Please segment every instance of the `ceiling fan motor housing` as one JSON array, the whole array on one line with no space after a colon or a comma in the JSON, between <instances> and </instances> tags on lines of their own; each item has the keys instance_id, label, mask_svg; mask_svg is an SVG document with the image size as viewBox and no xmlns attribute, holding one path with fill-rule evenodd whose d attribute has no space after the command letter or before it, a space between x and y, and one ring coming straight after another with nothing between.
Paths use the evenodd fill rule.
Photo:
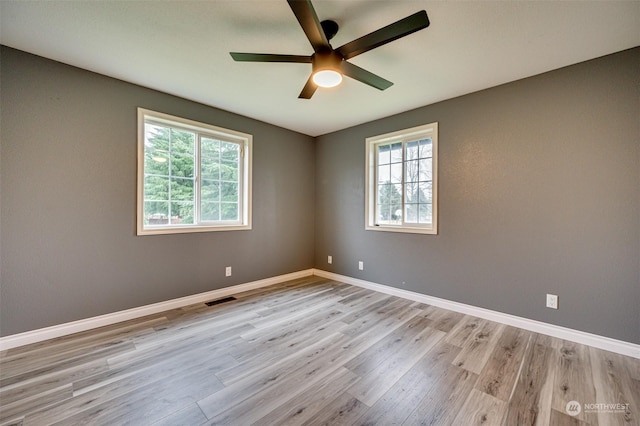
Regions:
<instances>
[{"instance_id":1,"label":"ceiling fan motor housing","mask_svg":"<svg viewBox=\"0 0 640 426\"><path fill-rule=\"evenodd\" d=\"M339 53L335 51L329 51L325 52L317 52L312 55L312 74L322 70L329 70L340 71L340 65L343 59Z\"/></svg>"}]
</instances>

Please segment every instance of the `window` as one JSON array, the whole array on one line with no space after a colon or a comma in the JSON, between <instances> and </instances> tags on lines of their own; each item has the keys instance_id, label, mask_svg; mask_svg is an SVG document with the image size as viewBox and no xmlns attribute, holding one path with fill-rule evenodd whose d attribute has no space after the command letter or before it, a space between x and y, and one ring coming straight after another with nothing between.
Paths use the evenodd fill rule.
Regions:
<instances>
[{"instance_id":1,"label":"window","mask_svg":"<svg viewBox=\"0 0 640 426\"><path fill-rule=\"evenodd\" d=\"M251 158L252 136L246 134L139 108L138 113L138 190L137 235L251 229Z\"/></svg>"},{"instance_id":2,"label":"window","mask_svg":"<svg viewBox=\"0 0 640 426\"><path fill-rule=\"evenodd\" d=\"M433 234L437 234L437 122L426 125L368 138L366 140L366 159L367 163L366 188L366 229L372 230Z\"/></svg>"}]
</instances>

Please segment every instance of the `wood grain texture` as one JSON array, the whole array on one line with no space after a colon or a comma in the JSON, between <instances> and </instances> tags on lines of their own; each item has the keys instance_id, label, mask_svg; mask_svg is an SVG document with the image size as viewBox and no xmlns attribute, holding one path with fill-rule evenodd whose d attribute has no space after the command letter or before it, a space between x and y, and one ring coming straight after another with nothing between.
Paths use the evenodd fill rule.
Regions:
<instances>
[{"instance_id":1,"label":"wood grain texture","mask_svg":"<svg viewBox=\"0 0 640 426\"><path fill-rule=\"evenodd\" d=\"M280 426L289 425L300 425L319 413L333 400L336 395L340 395L351 385L360 379L357 375L344 368L340 368L322 379L306 390L298 394L267 414L256 422L256 424L263 425L276 425Z\"/></svg>"},{"instance_id":2,"label":"wood grain texture","mask_svg":"<svg viewBox=\"0 0 640 426\"><path fill-rule=\"evenodd\" d=\"M510 397L524 359L524 353L528 345L531 334L530 332L512 327L505 327L492 354L481 373L476 388L486 393L504 401L508 401Z\"/></svg>"},{"instance_id":3,"label":"wood grain texture","mask_svg":"<svg viewBox=\"0 0 640 426\"><path fill-rule=\"evenodd\" d=\"M451 424L473 426L479 425L486 426L498 426L502 424L502 420L506 411L506 403L501 400L483 392L477 389L473 389L459 413Z\"/></svg>"},{"instance_id":4,"label":"wood grain texture","mask_svg":"<svg viewBox=\"0 0 640 426\"><path fill-rule=\"evenodd\" d=\"M467 340L464 344L461 351L453 362L454 365L464 368L479 375L492 353L505 326L501 324L483 320L481 325L477 329Z\"/></svg>"},{"instance_id":5,"label":"wood grain texture","mask_svg":"<svg viewBox=\"0 0 640 426\"><path fill-rule=\"evenodd\" d=\"M147 425L394 425L638 425L640 401L640 361L612 353L321 278L309 277L234 295L238 300L212 306L198 304L6 351L0 352L0 425L105 425L124 424ZM592 411L569 417L564 406L570 400L587 403L628 403L628 409L616 413Z\"/></svg>"},{"instance_id":6,"label":"wood grain texture","mask_svg":"<svg viewBox=\"0 0 640 426\"><path fill-rule=\"evenodd\" d=\"M593 380L596 393L596 397L595 401L601 401L606 404L618 404L625 405L624 409L616 410L616 412L607 412L607 410L598 410L597 414L599 423L604 424L619 425L640 424L640 417L630 409L636 405L635 401L631 398L634 394L633 386L629 372L627 370L623 357L617 354L600 350L593 348L589 348L592 370Z\"/></svg>"},{"instance_id":7,"label":"wood grain texture","mask_svg":"<svg viewBox=\"0 0 640 426\"><path fill-rule=\"evenodd\" d=\"M589 347L571 342L563 341L559 350L555 352L555 361L557 364L553 391L552 404L553 409L561 413L565 413L567 402L574 401L584 404L596 401L595 389L591 372L591 364L589 354ZM597 414L592 412L590 414L583 409L575 418L590 424L598 424Z\"/></svg>"},{"instance_id":8,"label":"wood grain texture","mask_svg":"<svg viewBox=\"0 0 640 426\"><path fill-rule=\"evenodd\" d=\"M551 348L534 340L528 347L523 359L523 364L515 387L508 404L505 425L525 425L532 426L549 424L550 414L545 408L551 404L551 388L545 389L545 383L552 383L552 378L548 377Z\"/></svg>"},{"instance_id":9,"label":"wood grain texture","mask_svg":"<svg viewBox=\"0 0 640 426\"><path fill-rule=\"evenodd\" d=\"M476 330L481 324L481 319L467 315L465 315L447 334L445 340L446 342L459 347L462 347L469 338Z\"/></svg>"},{"instance_id":10,"label":"wood grain texture","mask_svg":"<svg viewBox=\"0 0 640 426\"><path fill-rule=\"evenodd\" d=\"M428 418L430 424L449 424L452 419L447 416L461 406L477 379L477 375L470 373L466 370L452 366L451 362L460 349L440 341L379 400L366 414L362 419L364 424L420 424Z\"/></svg>"}]
</instances>

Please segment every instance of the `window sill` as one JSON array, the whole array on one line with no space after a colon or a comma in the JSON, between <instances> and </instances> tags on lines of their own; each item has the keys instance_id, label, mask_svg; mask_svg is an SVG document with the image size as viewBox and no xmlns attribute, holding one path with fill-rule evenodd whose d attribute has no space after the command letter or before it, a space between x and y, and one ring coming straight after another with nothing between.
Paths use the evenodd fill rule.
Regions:
<instances>
[{"instance_id":1,"label":"window sill","mask_svg":"<svg viewBox=\"0 0 640 426\"><path fill-rule=\"evenodd\" d=\"M219 226L194 226L175 228L157 228L137 229L137 236L152 235L176 234L189 233L214 232L221 231L231 231L250 230L252 229L251 225L230 225L228 226L223 225Z\"/></svg>"},{"instance_id":2,"label":"window sill","mask_svg":"<svg viewBox=\"0 0 640 426\"><path fill-rule=\"evenodd\" d=\"M374 226L366 225L365 230L388 232L407 233L421 234L434 235L438 235L437 229L432 228L428 227L420 227L398 226Z\"/></svg>"}]
</instances>

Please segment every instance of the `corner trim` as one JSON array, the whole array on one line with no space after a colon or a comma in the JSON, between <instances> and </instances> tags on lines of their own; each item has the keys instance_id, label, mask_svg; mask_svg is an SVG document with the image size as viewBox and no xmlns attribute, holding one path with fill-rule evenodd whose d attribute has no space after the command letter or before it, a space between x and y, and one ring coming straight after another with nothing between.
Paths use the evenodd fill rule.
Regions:
<instances>
[{"instance_id":1,"label":"corner trim","mask_svg":"<svg viewBox=\"0 0 640 426\"><path fill-rule=\"evenodd\" d=\"M313 269L313 275L342 282L375 291L415 301L493 321L566 340L640 359L640 345L589 333L552 324L465 304L393 287L321 270Z\"/></svg>"},{"instance_id":2,"label":"corner trim","mask_svg":"<svg viewBox=\"0 0 640 426\"><path fill-rule=\"evenodd\" d=\"M141 317L219 298L283 282L313 275L313 268L255 281L223 288L139 307L57 325L2 337L0 337L0 351L9 349L59 337Z\"/></svg>"}]
</instances>

